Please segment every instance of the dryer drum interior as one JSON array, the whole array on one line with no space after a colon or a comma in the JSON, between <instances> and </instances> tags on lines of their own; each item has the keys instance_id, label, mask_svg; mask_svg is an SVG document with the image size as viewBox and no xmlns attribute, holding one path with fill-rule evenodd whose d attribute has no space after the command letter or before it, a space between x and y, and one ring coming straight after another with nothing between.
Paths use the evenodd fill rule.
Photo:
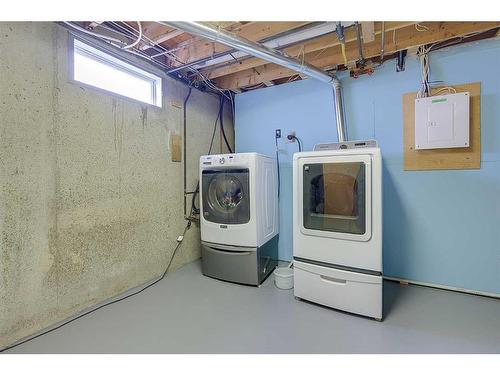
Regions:
<instances>
[{"instance_id":1,"label":"dryer drum interior","mask_svg":"<svg viewBox=\"0 0 500 375\"><path fill-rule=\"evenodd\" d=\"M366 229L365 168L365 164L361 162L346 162L344 163L320 163L304 164L303 169L303 224L305 228L323 231L357 234L364 234Z\"/></svg>"}]
</instances>

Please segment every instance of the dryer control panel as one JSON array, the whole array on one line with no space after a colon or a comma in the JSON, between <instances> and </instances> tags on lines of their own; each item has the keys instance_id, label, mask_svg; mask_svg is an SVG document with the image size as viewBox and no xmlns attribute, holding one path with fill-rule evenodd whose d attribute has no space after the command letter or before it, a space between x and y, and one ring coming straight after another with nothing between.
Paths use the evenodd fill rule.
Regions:
<instances>
[{"instance_id":1,"label":"dryer control panel","mask_svg":"<svg viewBox=\"0 0 500 375\"><path fill-rule=\"evenodd\" d=\"M314 145L314 151L338 150L348 149L369 148L375 148L379 146L376 140L363 140L361 141L348 141L344 142L326 143L322 143Z\"/></svg>"}]
</instances>

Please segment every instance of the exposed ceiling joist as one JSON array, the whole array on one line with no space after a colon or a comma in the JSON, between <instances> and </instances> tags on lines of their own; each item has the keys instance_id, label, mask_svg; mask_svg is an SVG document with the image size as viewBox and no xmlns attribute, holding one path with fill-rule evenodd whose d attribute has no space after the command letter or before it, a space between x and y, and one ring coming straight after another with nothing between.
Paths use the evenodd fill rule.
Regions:
<instances>
[{"instance_id":1,"label":"exposed ceiling joist","mask_svg":"<svg viewBox=\"0 0 500 375\"><path fill-rule=\"evenodd\" d=\"M305 25L308 22L250 22L239 27L235 30L231 30L239 36L254 41L258 41L289 30ZM176 52L176 56L185 63L189 63L195 61L206 58L218 53L230 50L230 48L220 44L202 39L183 47Z\"/></svg>"},{"instance_id":2,"label":"exposed ceiling joist","mask_svg":"<svg viewBox=\"0 0 500 375\"><path fill-rule=\"evenodd\" d=\"M429 29L421 32L416 31L414 25L412 25L386 32L385 39L385 54L390 54L402 49L406 49L420 45L433 43L473 33L486 31L500 26L500 22L428 22L422 23ZM259 67L259 74L256 74L253 68L217 78L213 81L221 88L230 89L258 84L262 82L292 76L296 72L273 64L265 64ZM305 55L304 60L309 63L323 69L331 69L344 62L339 45L326 48L320 55L316 51ZM380 52L381 35L379 33L373 42L364 44L365 59L379 56ZM355 40L346 43L346 54L349 62L358 59L358 50Z\"/></svg>"},{"instance_id":3,"label":"exposed ceiling joist","mask_svg":"<svg viewBox=\"0 0 500 375\"><path fill-rule=\"evenodd\" d=\"M248 55L244 52L235 50L221 44L176 29L164 22L143 21L142 25L143 37L142 43L136 46L135 52L156 63L169 73L178 72L186 80L201 80L199 73L206 77L219 87L237 92L284 83L301 78L296 72ZM349 26L344 30L347 65L345 64L336 32L331 22L264 22L225 21L221 22L202 22L213 27L220 28L254 42L259 41L271 48L278 49L291 56L325 70L348 68L353 76L371 72L380 60L382 22L361 22L362 36L361 51L366 64L361 63L360 52L355 29ZM494 37L500 26L500 22L417 22L384 22L385 27L384 50L386 60L394 57L398 51L407 50L410 55L418 46L446 41L454 44L465 41L461 37L468 41ZM136 21L84 21L75 23L87 30L94 28L93 34L112 36L119 39L134 40L138 34L138 27ZM148 48L154 44L154 51ZM352 24L343 22L344 26ZM189 64L189 69L183 65Z\"/></svg>"},{"instance_id":4,"label":"exposed ceiling joist","mask_svg":"<svg viewBox=\"0 0 500 375\"><path fill-rule=\"evenodd\" d=\"M278 36L262 43L264 45L270 48L279 49L304 41L316 38L326 34L332 33L336 27L335 23L329 22L324 22L322 23L311 23L299 28L294 29L284 35ZM204 68L205 72L210 66L217 65L226 65L232 63L238 64L244 59L252 57L240 51L235 51L237 52L224 54L220 57L214 56L214 58L202 62L199 64L193 66L198 69Z\"/></svg>"},{"instance_id":5,"label":"exposed ceiling joist","mask_svg":"<svg viewBox=\"0 0 500 375\"><path fill-rule=\"evenodd\" d=\"M340 43L336 34L331 32L330 34L319 37L305 43L296 45L283 49L283 52L296 57L300 58L302 54L308 54L312 52L324 50L326 48L339 45ZM264 60L253 58L249 58L238 63L214 68L206 68L201 70L202 74L206 75L208 79L213 79L227 75L254 68L267 64ZM386 32L415 24L410 22L386 22ZM354 29L347 29L345 33L346 42L356 41L356 33ZM381 34L381 29L379 24L376 31L376 34Z\"/></svg>"},{"instance_id":6,"label":"exposed ceiling joist","mask_svg":"<svg viewBox=\"0 0 500 375\"><path fill-rule=\"evenodd\" d=\"M156 44L161 44L167 41L177 37L184 33L180 30L172 30L155 38L153 41ZM145 50L150 48L153 46L147 45L143 45L140 49Z\"/></svg>"}]
</instances>

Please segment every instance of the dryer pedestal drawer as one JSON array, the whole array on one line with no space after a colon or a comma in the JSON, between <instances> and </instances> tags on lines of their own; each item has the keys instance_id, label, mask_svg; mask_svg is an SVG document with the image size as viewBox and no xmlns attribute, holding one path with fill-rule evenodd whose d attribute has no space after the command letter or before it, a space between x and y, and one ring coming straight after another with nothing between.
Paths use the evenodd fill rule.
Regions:
<instances>
[{"instance_id":1,"label":"dryer pedestal drawer","mask_svg":"<svg viewBox=\"0 0 500 375\"><path fill-rule=\"evenodd\" d=\"M204 275L223 280L237 283L253 285L259 286L277 265L277 250L278 236L276 236L259 248L246 248L202 242L202 271Z\"/></svg>"},{"instance_id":2,"label":"dryer pedestal drawer","mask_svg":"<svg viewBox=\"0 0 500 375\"><path fill-rule=\"evenodd\" d=\"M383 287L382 276L378 276L342 270L298 261L294 261L294 292L295 296L303 299L337 309L375 318L382 319L382 293Z\"/></svg>"}]
</instances>

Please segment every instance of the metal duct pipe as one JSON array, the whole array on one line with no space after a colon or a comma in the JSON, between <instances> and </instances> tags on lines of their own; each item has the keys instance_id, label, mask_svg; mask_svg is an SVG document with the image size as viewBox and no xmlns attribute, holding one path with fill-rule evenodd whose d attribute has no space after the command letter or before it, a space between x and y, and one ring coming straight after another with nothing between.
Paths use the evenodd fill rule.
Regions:
<instances>
[{"instance_id":1,"label":"metal duct pipe","mask_svg":"<svg viewBox=\"0 0 500 375\"><path fill-rule=\"evenodd\" d=\"M312 22L300 27L280 33L276 35L259 40L258 43L264 44L271 48L285 48L296 43L304 41L313 37L321 36L331 32L332 26L327 22ZM251 56L239 51L233 49L221 52L219 52L207 57L192 61L184 65L181 65L167 70L168 74L190 67L201 68L205 68L210 65L218 64L234 60L235 59L243 59ZM314 35L311 37L308 35Z\"/></svg>"},{"instance_id":2,"label":"metal duct pipe","mask_svg":"<svg viewBox=\"0 0 500 375\"><path fill-rule=\"evenodd\" d=\"M248 54L290 69L314 79L324 82L333 86L335 101L335 109L337 124L338 139L341 143L347 140L345 125L341 83L335 76L331 75L316 67L307 63L303 63L296 59L284 53L237 36L223 30L210 27L200 23L187 21L169 21L165 22L174 28L182 30L193 35L197 35L247 53Z\"/></svg>"},{"instance_id":3,"label":"metal duct pipe","mask_svg":"<svg viewBox=\"0 0 500 375\"><path fill-rule=\"evenodd\" d=\"M342 88L339 80L335 80L339 84L334 84L333 88L334 92L335 110L337 128L338 142L344 142L348 140L347 135L345 121L345 117L343 105L343 101Z\"/></svg>"}]
</instances>

